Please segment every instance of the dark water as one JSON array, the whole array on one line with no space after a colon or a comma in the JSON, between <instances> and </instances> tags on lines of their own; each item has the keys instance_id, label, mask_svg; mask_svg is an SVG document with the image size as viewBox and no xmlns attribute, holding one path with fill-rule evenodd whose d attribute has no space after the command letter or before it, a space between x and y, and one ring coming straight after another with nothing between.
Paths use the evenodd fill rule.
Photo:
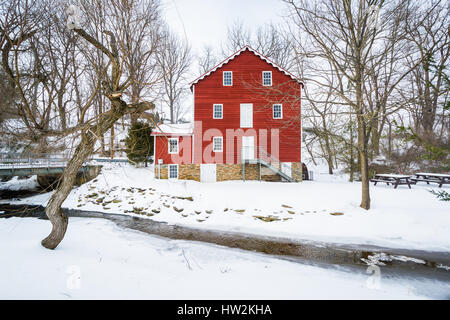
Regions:
<instances>
[{"instance_id":1,"label":"dark water","mask_svg":"<svg viewBox=\"0 0 450 320\"><path fill-rule=\"evenodd\" d=\"M23 198L38 194L39 192L43 192L44 191L36 190L0 190L0 200L9 199L19 198Z\"/></svg>"}]
</instances>

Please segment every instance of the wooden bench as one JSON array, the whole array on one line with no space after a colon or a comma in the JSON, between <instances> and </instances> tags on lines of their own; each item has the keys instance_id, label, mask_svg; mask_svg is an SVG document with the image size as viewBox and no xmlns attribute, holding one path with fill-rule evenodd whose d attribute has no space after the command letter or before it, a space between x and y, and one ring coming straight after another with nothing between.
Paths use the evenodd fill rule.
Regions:
<instances>
[{"instance_id":1,"label":"wooden bench","mask_svg":"<svg viewBox=\"0 0 450 320\"><path fill-rule=\"evenodd\" d=\"M370 179L371 182L374 182L374 186L375 185L379 182L386 183L388 185L391 183L395 182L391 180L375 179Z\"/></svg>"},{"instance_id":2,"label":"wooden bench","mask_svg":"<svg viewBox=\"0 0 450 320\"><path fill-rule=\"evenodd\" d=\"M411 181L418 182L427 182L427 184L432 183L440 183L440 181L436 179L432 179L418 178L411 178Z\"/></svg>"},{"instance_id":3,"label":"wooden bench","mask_svg":"<svg viewBox=\"0 0 450 320\"><path fill-rule=\"evenodd\" d=\"M411 184L416 184L410 181L410 176L406 175L390 174L375 174L374 178L369 181L374 182L375 187L378 182L382 182L387 184L387 185L391 184L394 185L394 189L395 189L400 185L407 185L411 190Z\"/></svg>"},{"instance_id":4,"label":"wooden bench","mask_svg":"<svg viewBox=\"0 0 450 320\"><path fill-rule=\"evenodd\" d=\"M425 182L429 185L431 183L435 183L439 184L439 187L442 187L443 184L450 184L450 174L446 174L428 173L416 173L414 174L415 178L410 179L416 182L414 183L421 182Z\"/></svg>"}]
</instances>

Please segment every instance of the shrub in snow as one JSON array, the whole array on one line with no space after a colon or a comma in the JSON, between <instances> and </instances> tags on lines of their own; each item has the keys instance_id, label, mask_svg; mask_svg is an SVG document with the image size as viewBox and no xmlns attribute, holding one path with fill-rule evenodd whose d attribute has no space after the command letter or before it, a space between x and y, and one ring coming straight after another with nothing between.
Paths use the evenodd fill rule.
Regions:
<instances>
[{"instance_id":1,"label":"shrub in snow","mask_svg":"<svg viewBox=\"0 0 450 320\"><path fill-rule=\"evenodd\" d=\"M153 138L150 136L153 128L150 124L143 122L136 122L129 128L128 135L125 140L126 150L128 160L132 163L136 165L140 163L145 163L145 166L147 166L147 162L151 161L150 157L153 152Z\"/></svg>"},{"instance_id":2,"label":"shrub in snow","mask_svg":"<svg viewBox=\"0 0 450 320\"><path fill-rule=\"evenodd\" d=\"M430 190L431 193L436 196L439 200L444 201L450 201L450 193L447 192L443 190L439 191Z\"/></svg>"}]
</instances>

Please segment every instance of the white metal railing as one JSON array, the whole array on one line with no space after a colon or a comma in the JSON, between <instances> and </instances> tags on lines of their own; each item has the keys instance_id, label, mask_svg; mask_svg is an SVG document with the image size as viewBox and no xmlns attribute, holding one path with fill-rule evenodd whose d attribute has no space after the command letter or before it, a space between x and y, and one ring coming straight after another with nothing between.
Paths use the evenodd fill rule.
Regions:
<instances>
[{"instance_id":1,"label":"white metal railing","mask_svg":"<svg viewBox=\"0 0 450 320\"><path fill-rule=\"evenodd\" d=\"M0 169L9 169L32 168L36 168L59 167L65 167L69 159L58 155L34 155L24 156L20 154L0 154Z\"/></svg>"},{"instance_id":2,"label":"white metal railing","mask_svg":"<svg viewBox=\"0 0 450 320\"><path fill-rule=\"evenodd\" d=\"M17 159L13 161L0 161L0 168L10 169L29 168L55 167L65 167L67 163L67 159Z\"/></svg>"},{"instance_id":3,"label":"white metal railing","mask_svg":"<svg viewBox=\"0 0 450 320\"><path fill-rule=\"evenodd\" d=\"M258 147L257 150L258 155L260 159L265 161L270 164L278 168L279 170L280 161L278 158L271 154L266 151L268 150L263 149L260 147Z\"/></svg>"},{"instance_id":4,"label":"white metal railing","mask_svg":"<svg viewBox=\"0 0 450 320\"><path fill-rule=\"evenodd\" d=\"M290 169L291 173L290 175L283 172L282 168L282 164L280 160L275 156L267 152L267 150L260 147L248 146L242 146L242 150L241 157L243 163L246 159L245 155L249 155L252 154L253 156L252 160L262 160L275 169L287 175L288 176L293 177L295 172L297 176L303 176L302 167L300 172L291 167Z\"/></svg>"},{"instance_id":5,"label":"white metal railing","mask_svg":"<svg viewBox=\"0 0 450 320\"><path fill-rule=\"evenodd\" d=\"M247 160L252 160L259 159L264 161L270 164L278 164L280 163L279 159L274 156L270 154L264 149L260 147L248 146L242 146L241 153L241 159L242 161Z\"/></svg>"}]
</instances>

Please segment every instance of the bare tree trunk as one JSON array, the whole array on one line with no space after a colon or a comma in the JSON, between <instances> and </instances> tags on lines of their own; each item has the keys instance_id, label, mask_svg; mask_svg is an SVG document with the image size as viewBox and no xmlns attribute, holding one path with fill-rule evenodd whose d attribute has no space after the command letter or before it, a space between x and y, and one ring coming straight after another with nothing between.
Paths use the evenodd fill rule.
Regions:
<instances>
[{"instance_id":1,"label":"bare tree trunk","mask_svg":"<svg viewBox=\"0 0 450 320\"><path fill-rule=\"evenodd\" d=\"M114 129L114 125L112 125L111 128L110 146L110 155L111 159L114 159L114 138L115 134Z\"/></svg>"},{"instance_id":2,"label":"bare tree trunk","mask_svg":"<svg viewBox=\"0 0 450 320\"><path fill-rule=\"evenodd\" d=\"M372 145L372 153L371 155L372 159L379 155L380 153L380 147L381 131L377 130L378 126L376 123L375 126L373 128L371 137Z\"/></svg>"},{"instance_id":3,"label":"bare tree trunk","mask_svg":"<svg viewBox=\"0 0 450 320\"><path fill-rule=\"evenodd\" d=\"M100 133L102 134L99 134L101 147L101 152L102 156L106 156L105 143L105 138L104 133ZM100 95L99 94L98 101L99 101L98 108L98 114L103 114L104 110L103 102L103 97Z\"/></svg>"},{"instance_id":4,"label":"bare tree trunk","mask_svg":"<svg viewBox=\"0 0 450 320\"><path fill-rule=\"evenodd\" d=\"M113 126L113 124L126 114L133 111L142 113L146 110L155 108L153 104L148 102L142 102L136 105L129 105L119 99L110 99L112 107L111 112L102 115L99 120L98 128L93 126L82 132L81 141L77 147L72 158L67 165L63 174L63 179L55 192L52 196L46 208L46 213L51 222L53 227L50 235L41 242L43 246L49 249L55 249L64 237L68 223L68 219L61 210L61 206L74 186L76 175L86 159L93 152L96 140L95 135L91 132L98 132L103 133Z\"/></svg>"},{"instance_id":5,"label":"bare tree trunk","mask_svg":"<svg viewBox=\"0 0 450 320\"><path fill-rule=\"evenodd\" d=\"M370 203L369 182L368 156L366 133L366 130L364 124L364 120L362 119L362 115L358 115L358 150L361 173L362 194L362 198L360 206L362 208L368 210L370 209Z\"/></svg>"},{"instance_id":6,"label":"bare tree trunk","mask_svg":"<svg viewBox=\"0 0 450 320\"><path fill-rule=\"evenodd\" d=\"M392 124L393 123L389 122L388 137L388 160L391 160L392 158Z\"/></svg>"},{"instance_id":7,"label":"bare tree trunk","mask_svg":"<svg viewBox=\"0 0 450 320\"><path fill-rule=\"evenodd\" d=\"M350 155L349 159L350 163L349 170L350 168L350 174L349 181L352 182L354 181L354 147L353 130L353 126L352 115L350 115L350 122L349 126L350 138Z\"/></svg>"},{"instance_id":8,"label":"bare tree trunk","mask_svg":"<svg viewBox=\"0 0 450 320\"><path fill-rule=\"evenodd\" d=\"M52 224L52 230L48 237L42 240L41 244L46 248L53 249L57 247L64 237L68 224L68 218L61 209L63 203L71 191L75 182L76 176L79 170L89 155L93 152L95 141L94 136L89 132L82 134L81 142L76 149L73 157L66 166L61 183L58 186L55 192L52 196L45 210L47 216Z\"/></svg>"},{"instance_id":9,"label":"bare tree trunk","mask_svg":"<svg viewBox=\"0 0 450 320\"><path fill-rule=\"evenodd\" d=\"M331 176L333 173L333 160L331 148L329 140L328 134L326 134L325 139L325 147L327 156L327 160L329 173Z\"/></svg>"},{"instance_id":10,"label":"bare tree trunk","mask_svg":"<svg viewBox=\"0 0 450 320\"><path fill-rule=\"evenodd\" d=\"M312 151L312 149L309 145L309 144L305 142L305 145L308 152L315 167L316 165L317 167L317 161L316 163L315 157Z\"/></svg>"}]
</instances>

